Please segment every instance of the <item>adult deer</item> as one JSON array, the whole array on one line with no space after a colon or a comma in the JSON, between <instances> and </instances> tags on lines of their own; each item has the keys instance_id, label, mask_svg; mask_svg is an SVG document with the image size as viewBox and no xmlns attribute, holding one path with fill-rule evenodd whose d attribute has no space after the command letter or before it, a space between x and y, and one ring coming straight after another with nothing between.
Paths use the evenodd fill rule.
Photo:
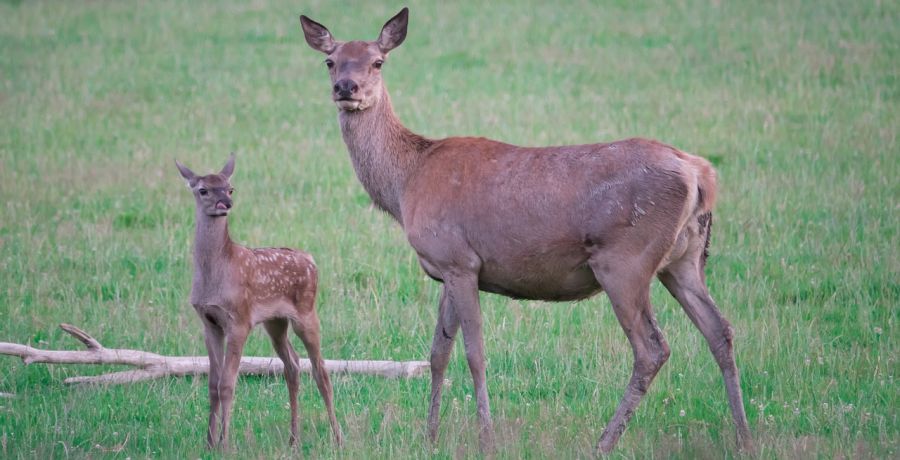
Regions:
<instances>
[{"instance_id":1,"label":"adult deer","mask_svg":"<svg viewBox=\"0 0 900 460\"><path fill-rule=\"evenodd\" d=\"M335 41L327 28L303 15L300 19L306 42L325 55L343 137L358 177L376 205L401 224L427 275L444 284L431 353L431 401L428 418L429 438L437 438L442 384L455 336L461 326L466 355L474 383L480 426L480 443L483 450L493 449L493 432L486 381L479 289L516 298L551 300L579 300L605 290L634 352L633 373L619 406L599 440L598 451L611 452L642 397L670 352L650 306L650 283L657 276L704 335L723 374L741 449L752 448L732 346L733 331L708 293L703 274L716 189L716 174L709 162L653 140L631 139L612 143L538 148L521 147L483 138L459 137L428 139L406 129L396 117L380 72L390 52L405 40L409 11L405 8L386 23L376 41Z\"/></svg>"},{"instance_id":2,"label":"adult deer","mask_svg":"<svg viewBox=\"0 0 900 460\"><path fill-rule=\"evenodd\" d=\"M208 386L210 406L207 441L209 446L227 448L235 386L244 345L250 330L261 322L270 336L276 352L284 364L284 374L288 388L291 418L290 444L294 445L298 438L298 414L299 366L298 357L289 340L288 329L290 325L303 342L309 355L312 373L325 404L335 441L339 445L343 439L333 410L333 391L320 349L320 325L315 306L318 279L316 266L310 254L289 248L247 248L233 242L229 236L227 217L233 205L230 178L234 170L235 160L233 154L219 174L199 176L176 160L177 167L193 193L196 203L196 230L193 254L194 268L190 301L202 322L210 366ZM220 421L222 431L217 435L217 425Z\"/></svg>"}]
</instances>

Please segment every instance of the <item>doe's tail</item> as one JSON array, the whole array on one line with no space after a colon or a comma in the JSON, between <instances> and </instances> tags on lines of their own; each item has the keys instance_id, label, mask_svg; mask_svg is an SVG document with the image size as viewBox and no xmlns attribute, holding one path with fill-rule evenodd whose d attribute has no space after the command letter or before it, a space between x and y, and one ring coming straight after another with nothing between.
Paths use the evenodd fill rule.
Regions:
<instances>
[{"instance_id":1,"label":"doe's tail","mask_svg":"<svg viewBox=\"0 0 900 460\"><path fill-rule=\"evenodd\" d=\"M682 159L686 160L693 170L696 178L697 194L692 215L697 220L699 236L703 239L703 248L700 258L700 264L701 278L705 280L705 265L709 255L710 237L712 222L712 213L717 197L717 174L711 163L704 158L683 153Z\"/></svg>"},{"instance_id":2,"label":"doe's tail","mask_svg":"<svg viewBox=\"0 0 900 460\"><path fill-rule=\"evenodd\" d=\"M696 214L711 213L716 201L717 195L717 174L711 163L702 157L690 156L689 161L696 171L697 176L698 196Z\"/></svg>"}]
</instances>

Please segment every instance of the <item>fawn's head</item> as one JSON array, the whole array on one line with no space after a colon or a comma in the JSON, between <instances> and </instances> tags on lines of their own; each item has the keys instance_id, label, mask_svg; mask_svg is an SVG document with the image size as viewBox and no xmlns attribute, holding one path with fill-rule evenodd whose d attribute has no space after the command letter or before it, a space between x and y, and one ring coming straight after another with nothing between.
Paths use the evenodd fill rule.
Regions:
<instances>
[{"instance_id":1,"label":"fawn's head","mask_svg":"<svg viewBox=\"0 0 900 460\"><path fill-rule=\"evenodd\" d=\"M176 165L188 186L193 192L198 210L202 211L206 216L219 217L227 216L233 205L232 196L234 190L229 181L234 171L235 158L233 153L224 167L219 173L202 176L198 176L188 168L176 160Z\"/></svg>"},{"instance_id":2,"label":"fawn's head","mask_svg":"<svg viewBox=\"0 0 900 460\"><path fill-rule=\"evenodd\" d=\"M301 16L301 24L307 43L314 49L327 55L325 62L331 79L332 89L332 99L340 110L349 111L360 111L370 107L381 99L383 92L381 69L390 51L400 45L406 37L408 21L408 8L403 8L399 13L385 23L377 41L357 41L343 42L335 41L326 27L305 16Z\"/></svg>"}]
</instances>

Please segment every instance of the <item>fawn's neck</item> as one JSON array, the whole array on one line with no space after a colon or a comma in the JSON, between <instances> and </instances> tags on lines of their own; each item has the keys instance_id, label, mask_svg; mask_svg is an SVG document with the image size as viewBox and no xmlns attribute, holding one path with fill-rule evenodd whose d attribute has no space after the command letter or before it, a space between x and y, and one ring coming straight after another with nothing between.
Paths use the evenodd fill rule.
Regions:
<instances>
[{"instance_id":1,"label":"fawn's neck","mask_svg":"<svg viewBox=\"0 0 900 460\"><path fill-rule=\"evenodd\" d=\"M435 142L414 133L404 127L394 112L387 90L383 89L382 98L372 106L362 111L339 111L339 119L343 137L348 148L351 159L358 178L376 205L402 224L400 204L403 186L424 157L423 153Z\"/></svg>"},{"instance_id":2,"label":"fawn's neck","mask_svg":"<svg viewBox=\"0 0 900 460\"><path fill-rule=\"evenodd\" d=\"M227 217L211 217L198 210L196 216L196 227L193 256L194 262L194 273L192 291L192 302L195 300L202 301L210 296L222 291L228 281L228 272L234 244L231 240L228 232Z\"/></svg>"}]
</instances>

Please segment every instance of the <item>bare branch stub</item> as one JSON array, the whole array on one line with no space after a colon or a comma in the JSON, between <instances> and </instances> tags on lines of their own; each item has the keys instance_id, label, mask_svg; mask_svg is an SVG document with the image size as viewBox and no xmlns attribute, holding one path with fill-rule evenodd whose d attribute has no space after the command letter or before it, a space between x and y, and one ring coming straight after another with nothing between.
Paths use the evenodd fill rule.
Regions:
<instances>
[{"instance_id":1,"label":"bare branch stub","mask_svg":"<svg viewBox=\"0 0 900 460\"><path fill-rule=\"evenodd\" d=\"M87 333L76 326L65 323L60 324L60 328L80 341L90 350L99 350L104 347L95 339Z\"/></svg>"}]
</instances>

